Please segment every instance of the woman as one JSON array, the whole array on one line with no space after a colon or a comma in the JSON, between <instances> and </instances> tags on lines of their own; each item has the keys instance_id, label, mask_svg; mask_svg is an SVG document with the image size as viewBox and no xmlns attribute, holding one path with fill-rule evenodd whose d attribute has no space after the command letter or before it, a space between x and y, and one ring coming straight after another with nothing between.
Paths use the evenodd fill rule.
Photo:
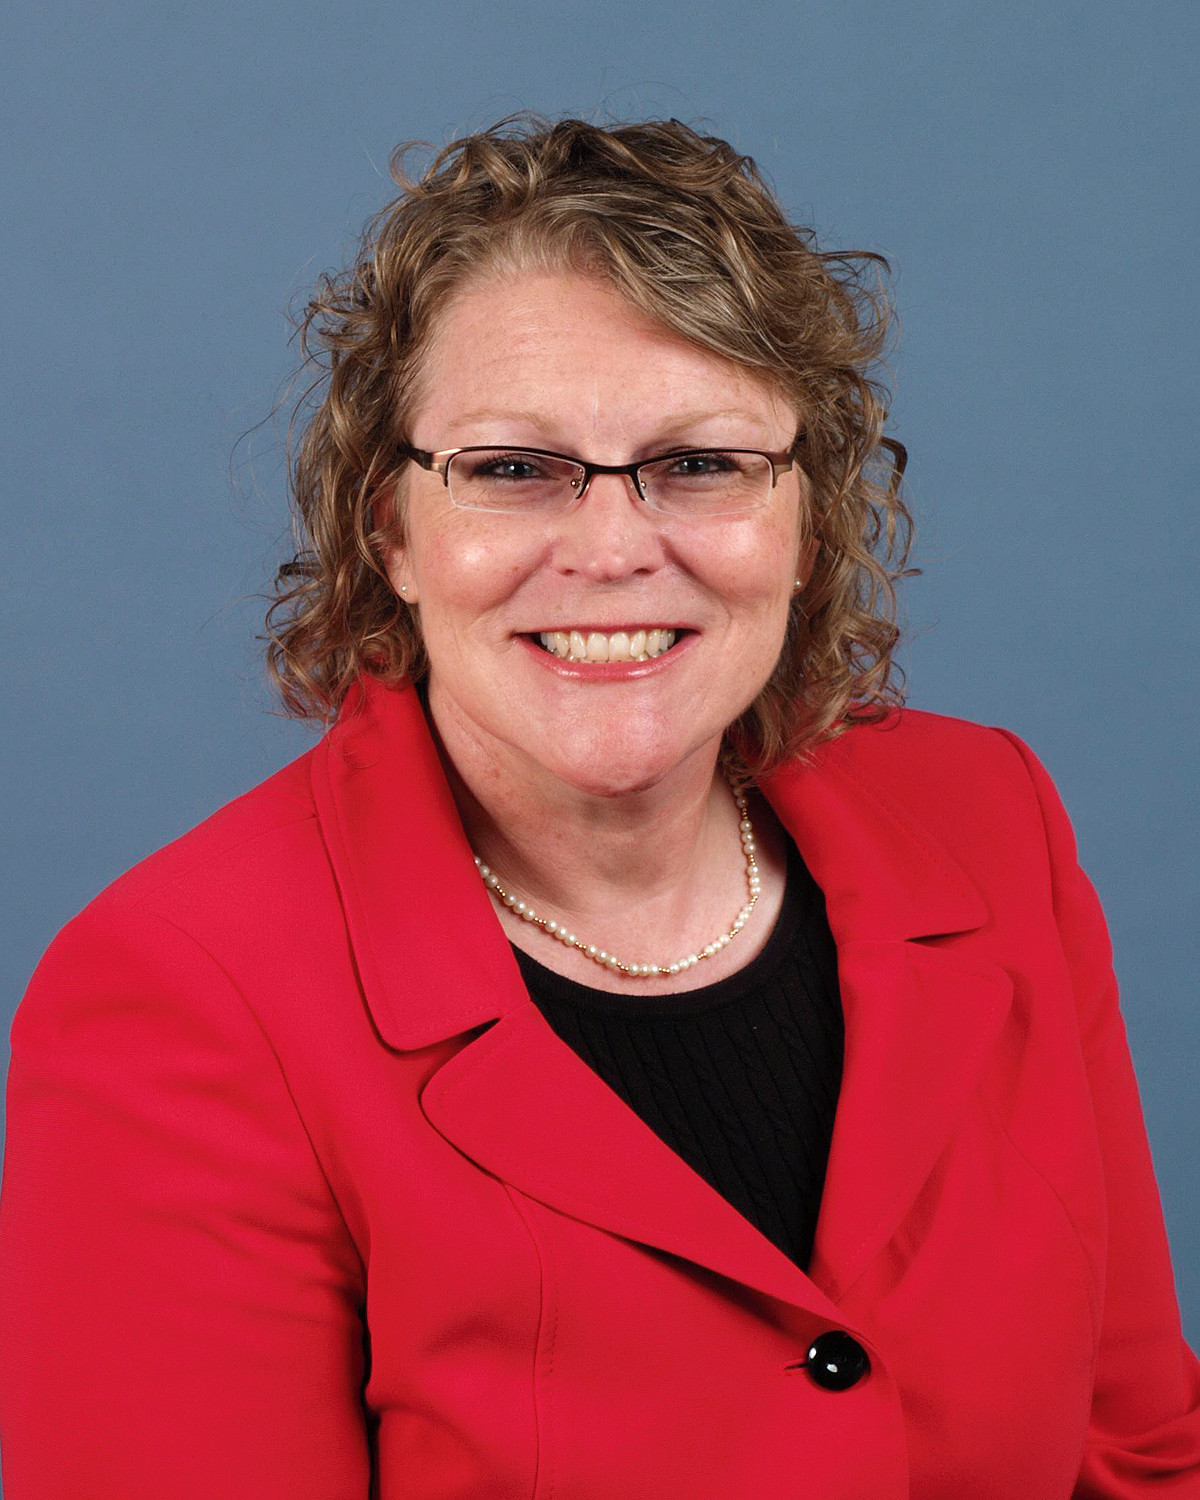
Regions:
<instances>
[{"instance_id":1,"label":"woman","mask_svg":"<svg viewBox=\"0 0 1200 1500\"><path fill-rule=\"evenodd\" d=\"M559 1496L1121 1497L1200 1494L1200 1390L1179 1326L1161 1220L1099 912L1053 789L1031 753L1005 733L895 708L891 605L908 523L872 366L883 317L855 258L826 254L787 222L748 160L674 122L603 128L511 123L455 144L374 223L355 266L321 286L305 334L331 371L294 466L306 551L284 574L270 659L292 710L338 718L312 752L119 881L59 935L16 1020L3 1212L3 1445L8 1500L96 1496Z\"/></svg>"}]
</instances>

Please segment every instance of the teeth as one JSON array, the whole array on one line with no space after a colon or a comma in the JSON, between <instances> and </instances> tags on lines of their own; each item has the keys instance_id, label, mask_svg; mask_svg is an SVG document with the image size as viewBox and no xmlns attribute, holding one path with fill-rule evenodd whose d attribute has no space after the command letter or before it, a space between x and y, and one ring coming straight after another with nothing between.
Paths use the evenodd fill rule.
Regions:
<instances>
[{"instance_id":1,"label":"teeth","mask_svg":"<svg viewBox=\"0 0 1200 1500\"><path fill-rule=\"evenodd\" d=\"M666 652L676 642L677 632L671 629L656 628L651 630L619 631L609 634L590 632L585 636L580 630L541 632L537 638L547 651L561 658L579 662L638 661L650 660Z\"/></svg>"}]
</instances>

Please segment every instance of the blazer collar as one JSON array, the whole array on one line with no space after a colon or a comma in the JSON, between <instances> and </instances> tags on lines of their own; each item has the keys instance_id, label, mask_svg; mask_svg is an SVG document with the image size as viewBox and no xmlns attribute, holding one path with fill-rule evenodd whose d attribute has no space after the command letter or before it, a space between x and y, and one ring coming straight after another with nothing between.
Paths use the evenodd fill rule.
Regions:
<instances>
[{"instance_id":1,"label":"blazer collar","mask_svg":"<svg viewBox=\"0 0 1200 1500\"><path fill-rule=\"evenodd\" d=\"M317 811L338 886L363 987L380 1034L389 1045L410 1051L473 1029L529 1002L517 966L482 885L417 694L412 688L391 689L367 677L353 688L336 723L314 751L312 782ZM831 927L839 944L862 938L903 940L972 930L986 919L986 907L975 886L945 848L856 764L854 738L888 731L864 726L822 746L808 763L788 766L763 783L762 790L797 843L826 898Z\"/></svg>"}]
</instances>

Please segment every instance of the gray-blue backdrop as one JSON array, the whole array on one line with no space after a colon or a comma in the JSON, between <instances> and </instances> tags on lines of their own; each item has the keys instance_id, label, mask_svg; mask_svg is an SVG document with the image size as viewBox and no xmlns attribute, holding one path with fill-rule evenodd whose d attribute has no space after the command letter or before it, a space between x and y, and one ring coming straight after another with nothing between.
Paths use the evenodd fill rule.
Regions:
<instances>
[{"instance_id":1,"label":"gray-blue backdrop","mask_svg":"<svg viewBox=\"0 0 1200 1500\"><path fill-rule=\"evenodd\" d=\"M1 25L3 482L5 822L0 1011L10 1010L52 933L113 875L308 745L309 732L272 717L255 644L261 590L286 544L284 488L278 428L262 425L292 364L284 310L326 266L340 263L364 217L388 195L387 152L401 138L444 140L520 107L601 118L669 114L704 123L757 158L789 207L832 243L880 249L894 260L901 322L894 429L908 445L924 576L908 588L910 696L917 705L1012 726L1039 750L1061 787L1110 919L1188 1329L1200 1336L1197 913L1195 590L1197 515L1196 381L1200 10L1192 1L775 0L750 8L705 0L539 0L516 7L461 0L418 6L300 0L110 0L106 5L20 0Z\"/></svg>"}]
</instances>

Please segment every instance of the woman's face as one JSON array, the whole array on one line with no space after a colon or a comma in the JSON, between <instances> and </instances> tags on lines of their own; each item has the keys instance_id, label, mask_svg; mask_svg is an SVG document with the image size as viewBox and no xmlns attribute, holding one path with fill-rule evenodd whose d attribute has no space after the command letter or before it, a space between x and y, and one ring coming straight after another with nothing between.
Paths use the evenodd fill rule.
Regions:
<instances>
[{"instance_id":1,"label":"woman's face","mask_svg":"<svg viewBox=\"0 0 1200 1500\"><path fill-rule=\"evenodd\" d=\"M758 696L781 651L794 581L807 576L809 548L802 542L803 479L797 469L781 476L764 508L738 515L679 517L652 512L623 475L596 475L576 508L559 515L499 513L453 507L441 476L410 466L405 476L406 540L386 554L390 580L417 609L430 663L429 704L443 742L454 763L538 780L547 775L587 793L609 796L654 785L694 758L713 755L727 726ZM622 465L683 447L736 447L783 452L794 440L798 416L779 395L741 370L654 324L603 282L574 274L536 273L473 282L450 304L434 332L407 436L416 447L433 451L471 445L518 445ZM596 663L562 659L538 643L543 632L625 633L676 631L675 645L652 660Z\"/></svg>"}]
</instances>

